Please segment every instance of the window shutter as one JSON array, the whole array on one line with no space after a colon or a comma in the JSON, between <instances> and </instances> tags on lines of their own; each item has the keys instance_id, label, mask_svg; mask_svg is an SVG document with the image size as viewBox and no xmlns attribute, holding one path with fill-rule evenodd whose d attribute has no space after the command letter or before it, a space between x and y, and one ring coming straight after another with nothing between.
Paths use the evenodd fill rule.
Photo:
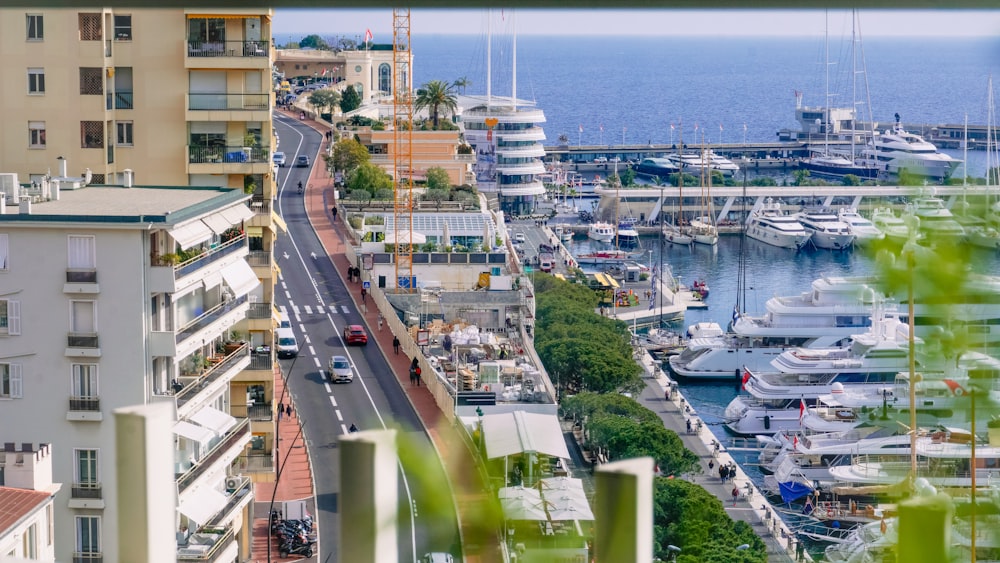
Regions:
<instances>
[{"instance_id":1,"label":"window shutter","mask_svg":"<svg viewBox=\"0 0 1000 563\"><path fill-rule=\"evenodd\" d=\"M74 269L94 269L96 266L95 251L96 241L93 236L77 236L71 235L68 238L69 252L69 268Z\"/></svg>"},{"instance_id":2,"label":"window shutter","mask_svg":"<svg viewBox=\"0 0 1000 563\"><path fill-rule=\"evenodd\" d=\"M8 327L8 335L20 335L20 301L9 300L7 301Z\"/></svg>"},{"instance_id":3,"label":"window shutter","mask_svg":"<svg viewBox=\"0 0 1000 563\"><path fill-rule=\"evenodd\" d=\"M22 398L23 395L22 390L22 373L21 364L15 364L9 364L11 389L11 398Z\"/></svg>"}]
</instances>

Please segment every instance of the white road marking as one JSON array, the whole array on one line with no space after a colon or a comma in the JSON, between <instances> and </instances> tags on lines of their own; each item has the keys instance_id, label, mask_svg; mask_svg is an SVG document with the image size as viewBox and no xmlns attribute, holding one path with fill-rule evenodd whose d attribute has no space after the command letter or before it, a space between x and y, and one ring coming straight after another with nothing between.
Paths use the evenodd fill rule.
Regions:
<instances>
[{"instance_id":1,"label":"white road marking","mask_svg":"<svg viewBox=\"0 0 1000 563\"><path fill-rule=\"evenodd\" d=\"M325 314L325 312L322 305L318 305L316 309L316 313L319 314Z\"/></svg>"},{"instance_id":2,"label":"white road marking","mask_svg":"<svg viewBox=\"0 0 1000 563\"><path fill-rule=\"evenodd\" d=\"M324 381L324 386L328 394L330 394L330 400L333 406L337 408L337 403L332 393L332 389L329 382L327 380L326 376L324 371L323 373Z\"/></svg>"},{"instance_id":3,"label":"white road marking","mask_svg":"<svg viewBox=\"0 0 1000 563\"><path fill-rule=\"evenodd\" d=\"M345 305L343 305L341 306L344 314L348 314L349 312L349 310L347 306Z\"/></svg>"},{"instance_id":4,"label":"white road marking","mask_svg":"<svg viewBox=\"0 0 1000 563\"><path fill-rule=\"evenodd\" d=\"M291 300L291 296L289 291L286 288L285 291L286 299Z\"/></svg>"},{"instance_id":5,"label":"white road marking","mask_svg":"<svg viewBox=\"0 0 1000 563\"><path fill-rule=\"evenodd\" d=\"M339 422L343 422L343 420L344 420L341 412L338 408L337 410L336 408L335 413Z\"/></svg>"},{"instance_id":6,"label":"white road marking","mask_svg":"<svg viewBox=\"0 0 1000 563\"><path fill-rule=\"evenodd\" d=\"M304 309L305 314L309 314L309 315L313 314L313 311L311 306L310 305L306 305L303 307Z\"/></svg>"},{"instance_id":7,"label":"white road marking","mask_svg":"<svg viewBox=\"0 0 1000 563\"><path fill-rule=\"evenodd\" d=\"M348 434L349 432L347 427L343 424L341 424L342 432L342 434Z\"/></svg>"},{"instance_id":8,"label":"white road marking","mask_svg":"<svg viewBox=\"0 0 1000 563\"><path fill-rule=\"evenodd\" d=\"M314 363L315 363L317 368L321 367L322 365L318 357L315 356L315 350L314 352L312 345L308 348L310 349L310 353L313 357Z\"/></svg>"}]
</instances>

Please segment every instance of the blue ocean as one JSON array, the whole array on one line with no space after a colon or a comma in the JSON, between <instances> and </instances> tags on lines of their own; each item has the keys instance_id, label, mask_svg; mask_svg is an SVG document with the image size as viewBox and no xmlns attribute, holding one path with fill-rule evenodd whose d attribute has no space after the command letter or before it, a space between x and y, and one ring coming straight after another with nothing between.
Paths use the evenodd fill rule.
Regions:
<instances>
[{"instance_id":1,"label":"blue ocean","mask_svg":"<svg viewBox=\"0 0 1000 563\"><path fill-rule=\"evenodd\" d=\"M559 136L565 134L573 145L672 143L684 138L684 142L729 143L775 141L780 128L799 129L794 117L795 91L802 91L804 105L825 106L829 90L831 105L844 107L857 100L859 117L867 117L869 101L873 119L888 126L898 112L905 123L956 124L986 124L987 116L988 77L1000 74L1000 38L873 38L860 41L856 65L852 64L850 38L829 38L829 58L823 37L774 38L744 37L560 37L522 36L517 38L517 98L535 102L546 114L546 145L555 145ZM487 39L484 35L413 36L414 83L417 87L432 80L468 79L467 94L486 94ZM513 41L493 39L492 95L512 95ZM985 153L973 150L969 155L969 173L983 176ZM827 91L824 61L830 60L830 87Z\"/></svg>"}]
</instances>

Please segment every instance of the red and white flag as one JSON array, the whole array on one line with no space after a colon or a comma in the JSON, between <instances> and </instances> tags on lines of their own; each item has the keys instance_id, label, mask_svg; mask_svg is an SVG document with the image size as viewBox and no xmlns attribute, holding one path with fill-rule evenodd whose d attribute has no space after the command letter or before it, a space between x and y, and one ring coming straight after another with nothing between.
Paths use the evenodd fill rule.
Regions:
<instances>
[{"instance_id":1,"label":"red and white flag","mask_svg":"<svg viewBox=\"0 0 1000 563\"><path fill-rule=\"evenodd\" d=\"M799 415L799 419L800 425L806 409L806 407L804 401L804 397L800 399Z\"/></svg>"},{"instance_id":2,"label":"red and white flag","mask_svg":"<svg viewBox=\"0 0 1000 563\"><path fill-rule=\"evenodd\" d=\"M366 43L372 40L373 39L373 35L370 29L366 29L365 36L365 41Z\"/></svg>"},{"instance_id":3,"label":"red and white flag","mask_svg":"<svg viewBox=\"0 0 1000 563\"><path fill-rule=\"evenodd\" d=\"M675 126L672 122L670 125L670 129L673 130L675 129Z\"/></svg>"},{"instance_id":4,"label":"red and white flag","mask_svg":"<svg viewBox=\"0 0 1000 563\"><path fill-rule=\"evenodd\" d=\"M720 122L719 127L720 131L723 131L723 126Z\"/></svg>"},{"instance_id":5,"label":"red and white flag","mask_svg":"<svg viewBox=\"0 0 1000 563\"><path fill-rule=\"evenodd\" d=\"M797 450L797 445L798 441L797 434L793 436L793 450Z\"/></svg>"},{"instance_id":6,"label":"red and white flag","mask_svg":"<svg viewBox=\"0 0 1000 563\"><path fill-rule=\"evenodd\" d=\"M746 385L749 380L751 377L751 375L749 371L744 371L744 373L742 379L742 389L746 391Z\"/></svg>"},{"instance_id":7,"label":"red and white flag","mask_svg":"<svg viewBox=\"0 0 1000 563\"><path fill-rule=\"evenodd\" d=\"M581 123L579 126L579 131L581 134L584 130L583 126Z\"/></svg>"},{"instance_id":8,"label":"red and white flag","mask_svg":"<svg viewBox=\"0 0 1000 563\"><path fill-rule=\"evenodd\" d=\"M327 74L328 70L329 69L324 68L321 74L321 76L325 76Z\"/></svg>"}]
</instances>

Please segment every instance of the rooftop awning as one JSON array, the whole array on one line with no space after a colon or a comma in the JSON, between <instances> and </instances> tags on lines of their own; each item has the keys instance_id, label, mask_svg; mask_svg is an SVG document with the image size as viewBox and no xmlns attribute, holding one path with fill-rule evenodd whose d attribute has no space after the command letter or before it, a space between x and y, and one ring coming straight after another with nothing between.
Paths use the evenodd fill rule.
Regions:
<instances>
[{"instance_id":1,"label":"rooftop awning","mask_svg":"<svg viewBox=\"0 0 1000 563\"><path fill-rule=\"evenodd\" d=\"M205 406L189 418L200 425L213 431L218 435L222 436L237 424L236 419L230 415L210 406Z\"/></svg>"},{"instance_id":2,"label":"rooftop awning","mask_svg":"<svg viewBox=\"0 0 1000 563\"><path fill-rule=\"evenodd\" d=\"M222 276L226 283L237 297L241 297L247 294L259 285L259 280L253 270L247 262L242 259L228 266L222 270Z\"/></svg>"},{"instance_id":3,"label":"rooftop awning","mask_svg":"<svg viewBox=\"0 0 1000 563\"><path fill-rule=\"evenodd\" d=\"M185 421L177 421L173 427L173 432L178 435L203 445L208 444L215 436L210 430Z\"/></svg>"},{"instance_id":4,"label":"rooftop awning","mask_svg":"<svg viewBox=\"0 0 1000 563\"><path fill-rule=\"evenodd\" d=\"M240 224L244 221L248 220L254 216L254 213L244 204L240 204L224 209L220 213L231 226Z\"/></svg>"},{"instance_id":5,"label":"rooftop awning","mask_svg":"<svg viewBox=\"0 0 1000 563\"><path fill-rule=\"evenodd\" d=\"M563 437L563 433L556 416L517 411L509 413L486 415L482 417L483 431L486 443L487 457L491 459L525 452L530 453L540 453L563 458L569 458L569 453Z\"/></svg>"},{"instance_id":6,"label":"rooftop awning","mask_svg":"<svg viewBox=\"0 0 1000 563\"><path fill-rule=\"evenodd\" d=\"M227 497L221 493L211 488L200 489L194 494L184 495L182 500L178 506L178 510L187 517L202 525L206 524L211 518L225 507L228 501Z\"/></svg>"},{"instance_id":7,"label":"rooftop awning","mask_svg":"<svg viewBox=\"0 0 1000 563\"><path fill-rule=\"evenodd\" d=\"M214 213L202 218L202 220L216 235L221 235L233 225L220 213Z\"/></svg>"},{"instance_id":8,"label":"rooftop awning","mask_svg":"<svg viewBox=\"0 0 1000 563\"><path fill-rule=\"evenodd\" d=\"M216 287L222 282L222 277L221 272L212 272L205 275L202 280L204 285L205 289Z\"/></svg>"},{"instance_id":9,"label":"rooftop awning","mask_svg":"<svg viewBox=\"0 0 1000 563\"><path fill-rule=\"evenodd\" d=\"M169 234L182 249L187 249L199 243L211 239L213 233L206 224L199 220L178 226L169 231Z\"/></svg>"}]
</instances>

